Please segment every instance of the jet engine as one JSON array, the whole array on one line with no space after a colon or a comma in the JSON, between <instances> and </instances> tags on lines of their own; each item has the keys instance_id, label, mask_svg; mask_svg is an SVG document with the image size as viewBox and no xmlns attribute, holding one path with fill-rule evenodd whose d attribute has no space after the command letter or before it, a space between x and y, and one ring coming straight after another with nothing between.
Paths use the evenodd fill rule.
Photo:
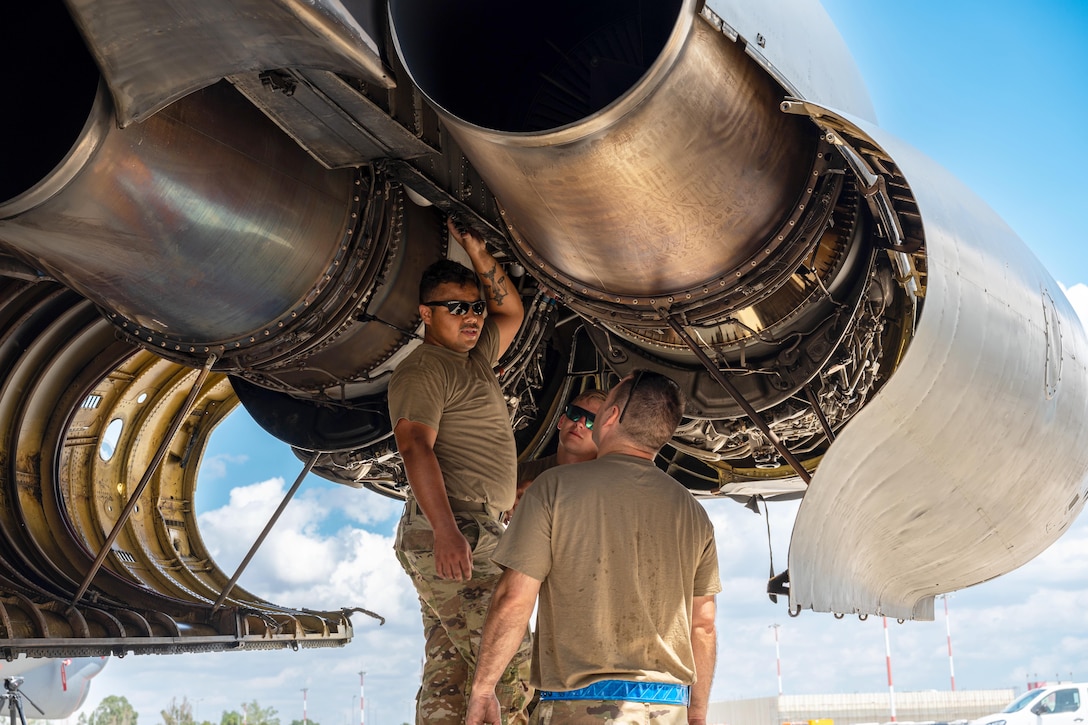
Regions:
<instances>
[{"instance_id":1,"label":"jet engine","mask_svg":"<svg viewBox=\"0 0 1088 725\"><path fill-rule=\"evenodd\" d=\"M779 12L727 2L554 3L542 19L497 2L474 2L470 10L431 0L389 0L395 45L409 73L497 198L515 255L553 295L582 318L603 362L618 374L649 366L682 381L691 402L663 466L694 489L758 501L792 490L804 496L791 544L789 573L772 579L771 593L789 593L792 607L932 619L933 597L1018 567L1046 546L1007 505L1029 508L1047 531L1057 537L1084 504L1086 457L1068 452L1085 433L1077 411L1086 392L1083 366L1069 348L1084 345L1083 329L1053 280L994 213L939 168L865 120L871 111L844 71L838 91L815 68L826 69L812 41L821 20L810 4L790 3L799 25L789 32L770 21ZM1058 459L1043 484L1020 466L1046 448ZM1025 477L996 485L977 476L997 459ZM982 441L1010 438L1018 445L998 452ZM1025 433L1022 418L1041 422Z\"/></svg>"},{"instance_id":2,"label":"jet engine","mask_svg":"<svg viewBox=\"0 0 1088 725\"><path fill-rule=\"evenodd\" d=\"M191 507L200 457L214 426L239 404L305 462L303 469L343 484L402 498L407 484L390 431L385 399L387 376L421 338L416 292L420 271L433 260L461 252L445 235L448 215L480 233L517 282L527 319L499 368L521 457L548 452L565 401L584 387L606 388L634 368L660 369L683 385L689 401L684 420L657 463L700 497L727 497L757 510L768 501L802 497L786 575L771 583L793 608L928 618L934 597L1019 567L1058 537L1083 507L1088 456L1082 412L1088 400L1084 332L1056 283L994 213L934 163L879 128L853 62L822 8L811 0L762 7L726 0L556 2L543 9L498 2L189 0L164 5L130 0L43 2L5 30L9 67L49 67L39 54L63 57L65 93L31 72L17 74L18 94L37 115L5 115L4 136L37 140L19 149L0 187L0 517L0 642L13 651L85 654L344 644L351 635L350 613L286 609L245 592L210 560Z\"/></svg>"},{"instance_id":3,"label":"jet engine","mask_svg":"<svg viewBox=\"0 0 1088 725\"><path fill-rule=\"evenodd\" d=\"M636 367L654 367L682 382L691 402L678 437L673 471L694 487L727 494L750 479L791 478L797 494L831 437L895 370L896 352L909 343L925 285L923 232L914 224L896 245L881 237L864 211L865 200L844 156L807 117L782 112L783 90L738 43L725 40L719 28L694 14L695 3L559 3L549 20L524 33L524 17L484 3L471 15L443 4L394 1L391 5L397 47L411 74L501 204L514 255L554 297L589 323L586 330L607 367L621 375ZM504 69L492 87L518 89L512 94L482 93L474 80L491 67ZM910 193L903 183L898 191L909 204ZM519 62L495 62L508 53Z\"/></svg>"}]
</instances>

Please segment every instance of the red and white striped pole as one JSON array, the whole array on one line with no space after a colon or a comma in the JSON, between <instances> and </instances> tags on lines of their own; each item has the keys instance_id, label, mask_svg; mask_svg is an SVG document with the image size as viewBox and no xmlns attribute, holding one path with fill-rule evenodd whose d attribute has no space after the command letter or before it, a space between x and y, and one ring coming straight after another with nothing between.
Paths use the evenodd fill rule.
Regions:
<instances>
[{"instance_id":1,"label":"red and white striped pole","mask_svg":"<svg viewBox=\"0 0 1088 725\"><path fill-rule=\"evenodd\" d=\"M887 618L883 616L884 637L885 641L887 673L890 705L890 722L896 722L896 708L892 672L890 649L890 643L887 624Z\"/></svg>"},{"instance_id":2,"label":"red and white striped pole","mask_svg":"<svg viewBox=\"0 0 1088 725\"><path fill-rule=\"evenodd\" d=\"M364 683L365 671L359 671L360 681L360 691L359 700L360 706L359 721L359 725L364 725Z\"/></svg>"},{"instance_id":3,"label":"red and white striped pole","mask_svg":"<svg viewBox=\"0 0 1088 725\"><path fill-rule=\"evenodd\" d=\"M307 696L308 688L302 688L303 698L303 717L302 719L303 725L307 725Z\"/></svg>"},{"instance_id":4,"label":"red and white striped pole","mask_svg":"<svg viewBox=\"0 0 1088 725\"><path fill-rule=\"evenodd\" d=\"M955 691L955 684L954 667L952 647L948 601L948 594L943 594L942 598L944 601L944 605L946 621L946 630L949 662L951 685L951 691Z\"/></svg>"},{"instance_id":5,"label":"red and white striped pole","mask_svg":"<svg viewBox=\"0 0 1088 725\"><path fill-rule=\"evenodd\" d=\"M776 666L778 690L779 698L783 695L782 679L779 642L779 631L780 625L776 623L770 626L774 630L775 638L776 660Z\"/></svg>"}]
</instances>

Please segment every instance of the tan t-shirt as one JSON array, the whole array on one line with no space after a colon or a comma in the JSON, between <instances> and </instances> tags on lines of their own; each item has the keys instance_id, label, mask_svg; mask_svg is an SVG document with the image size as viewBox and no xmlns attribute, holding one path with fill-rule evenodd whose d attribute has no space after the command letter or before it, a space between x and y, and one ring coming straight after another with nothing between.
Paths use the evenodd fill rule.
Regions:
<instances>
[{"instance_id":1,"label":"tan t-shirt","mask_svg":"<svg viewBox=\"0 0 1088 725\"><path fill-rule=\"evenodd\" d=\"M498 331L492 320L485 320L478 343L470 352L462 353L432 344L419 345L398 365L391 378L388 397L390 418L394 427L402 419L424 424L438 431L434 449L442 472L448 497L461 500L486 503L499 512L508 510L515 501L517 459L515 443L506 402L492 368L498 357Z\"/></svg>"},{"instance_id":2,"label":"tan t-shirt","mask_svg":"<svg viewBox=\"0 0 1088 725\"><path fill-rule=\"evenodd\" d=\"M497 563L541 581L531 682L538 688L563 691L580 688L607 678L691 684L696 674L690 635L694 597L715 594L721 590L713 527L706 512L687 489L645 459L611 453L594 461L557 467L540 474L525 493L492 559Z\"/></svg>"}]
</instances>

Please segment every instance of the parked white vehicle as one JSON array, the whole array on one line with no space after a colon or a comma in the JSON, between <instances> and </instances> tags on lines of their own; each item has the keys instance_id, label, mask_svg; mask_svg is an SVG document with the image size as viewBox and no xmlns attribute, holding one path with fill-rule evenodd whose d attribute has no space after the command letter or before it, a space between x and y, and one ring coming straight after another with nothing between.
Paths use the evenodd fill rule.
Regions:
<instances>
[{"instance_id":1,"label":"parked white vehicle","mask_svg":"<svg viewBox=\"0 0 1088 725\"><path fill-rule=\"evenodd\" d=\"M972 725L1072 725L1084 723L1088 720L1088 683L1063 683L1050 685L1030 690L1013 701L1002 712L980 718L972 722Z\"/></svg>"}]
</instances>

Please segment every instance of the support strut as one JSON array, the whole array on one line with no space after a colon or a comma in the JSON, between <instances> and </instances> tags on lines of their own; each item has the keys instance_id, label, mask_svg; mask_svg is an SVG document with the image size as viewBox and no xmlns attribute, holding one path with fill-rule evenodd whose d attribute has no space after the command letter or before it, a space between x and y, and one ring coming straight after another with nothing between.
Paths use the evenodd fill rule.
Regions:
<instances>
[{"instance_id":1,"label":"support strut","mask_svg":"<svg viewBox=\"0 0 1088 725\"><path fill-rule=\"evenodd\" d=\"M212 610L213 614L219 609L258 550L299 488L304 479L309 473L321 455L321 451L314 451L305 464L302 470L261 532L214 604Z\"/></svg>"},{"instance_id":2,"label":"support strut","mask_svg":"<svg viewBox=\"0 0 1088 725\"><path fill-rule=\"evenodd\" d=\"M663 310L659 310L664 320L688 346L712 376L734 400L763 433L783 458L806 484L810 483L811 476L801 463L773 432L763 418L741 394L739 390L730 382L717 366L680 324Z\"/></svg>"}]
</instances>

